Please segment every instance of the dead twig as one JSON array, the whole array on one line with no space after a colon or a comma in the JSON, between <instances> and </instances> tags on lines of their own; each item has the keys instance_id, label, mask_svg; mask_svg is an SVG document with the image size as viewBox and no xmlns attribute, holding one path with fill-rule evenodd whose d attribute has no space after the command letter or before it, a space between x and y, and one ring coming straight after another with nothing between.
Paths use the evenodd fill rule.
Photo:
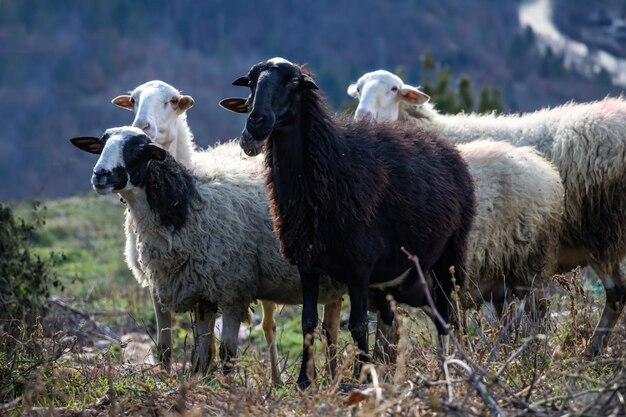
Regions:
<instances>
[{"instance_id":1,"label":"dead twig","mask_svg":"<svg viewBox=\"0 0 626 417\"><path fill-rule=\"evenodd\" d=\"M452 359L452 358L445 361L449 364L457 365L462 368L467 372L469 381L470 381L475 389L483 399L493 415L501 416L505 415L503 410L498 406L496 402L493 398L489 393L487 388L480 380L479 376L464 362L457 359Z\"/></svg>"}]
</instances>

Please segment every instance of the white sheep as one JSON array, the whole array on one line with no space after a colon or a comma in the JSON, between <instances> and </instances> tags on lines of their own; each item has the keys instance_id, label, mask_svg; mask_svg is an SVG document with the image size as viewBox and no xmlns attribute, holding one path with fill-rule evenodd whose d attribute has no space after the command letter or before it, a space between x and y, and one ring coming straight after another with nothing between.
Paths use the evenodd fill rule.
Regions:
<instances>
[{"instance_id":1,"label":"white sheep","mask_svg":"<svg viewBox=\"0 0 626 417\"><path fill-rule=\"evenodd\" d=\"M188 125L185 111L195 103L192 97L180 94L178 90L163 81L155 80L143 84L134 89L130 94L118 96L112 100L113 104L135 112L133 126L141 129L156 143L172 154L177 161L186 167L192 169L197 176L212 176L211 169L222 160L237 160L242 172L253 173L250 177L240 176L236 182L240 185L245 184L248 177L247 185L254 186L258 184L256 176L263 168L263 158L240 158L241 151L238 146L225 145L211 148L206 151L198 151L194 142L192 132ZM262 326L269 349L272 379L276 383L280 383L280 375L276 342L276 325L274 319L275 304L271 301L261 300L263 311ZM209 351L208 357L201 353L202 362L200 368L205 369L211 362L214 356L213 328L215 316L198 305L195 309L196 323L200 337L200 352ZM153 294L153 299L157 321L157 342L162 363L169 367L171 347L171 315ZM338 337L341 306L341 297L326 304L324 308L323 329L328 343L331 372L335 369L334 348ZM144 286L148 284L137 262L136 247L131 216L126 217L126 260L138 282ZM299 280L297 274L292 277L298 281L284 290L299 294ZM269 251L269 257L275 255Z\"/></svg>"},{"instance_id":2,"label":"white sheep","mask_svg":"<svg viewBox=\"0 0 626 417\"><path fill-rule=\"evenodd\" d=\"M564 185L565 193L563 223L558 261L558 271L566 272L577 266L590 265L599 277L605 289L606 301L601 318L586 350L593 355L600 354L607 342L607 336L615 325L626 303L626 283L619 265L626 254L626 103L622 98L609 98L599 101L581 104L571 103L559 107L518 115L480 115L476 114L440 115L429 102L429 97L414 87L404 84L400 78L386 71L376 71L364 75L347 89L349 94L360 99L356 117L361 118L369 115L382 120L406 120L434 129L455 143L465 143L488 137L498 141L507 141L516 146L532 146L557 167Z\"/></svg>"},{"instance_id":3,"label":"white sheep","mask_svg":"<svg viewBox=\"0 0 626 417\"><path fill-rule=\"evenodd\" d=\"M100 194L116 192L126 201L134 230L138 265L149 286L161 303L174 311L188 311L201 305L206 312L221 311L223 315L223 328L220 356L225 362L236 356L240 323L246 318L249 304L257 298L283 304L302 304L302 294L297 269L286 262L280 255L277 241L274 235L265 197L264 179L260 172L243 170L238 158L207 159L200 176L195 175L149 139L140 129L133 127L109 128L101 138L85 137L72 139L72 143L85 151L102 154L93 170L92 187ZM330 303L339 299L346 288L325 277L320 283L320 303ZM223 151L219 148L240 146L233 141L216 147L218 154L228 155L230 150Z\"/></svg>"},{"instance_id":4,"label":"white sheep","mask_svg":"<svg viewBox=\"0 0 626 417\"><path fill-rule=\"evenodd\" d=\"M471 143L459 145L458 149L467 163L475 181L477 202L476 214L468 242L468 257L467 261L468 277L461 300L465 309L472 304L479 306L483 299L493 302L497 314L501 314L507 295L511 292L522 299L533 289L539 304L540 312L545 313L543 290L549 286L550 279L555 272L563 207L563 187L560 176L553 166L530 147L517 148L505 142L476 141Z\"/></svg>"},{"instance_id":5,"label":"white sheep","mask_svg":"<svg viewBox=\"0 0 626 417\"><path fill-rule=\"evenodd\" d=\"M131 94L119 95L112 100L113 104L131 111L137 110L133 126L139 127L158 144L168 151L180 162L188 168L192 167L191 159L195 149L193 137L186 120L186 110L194 105L194 100L189 96L184 96L172 86L159 80L154 80L143 84L134 89ZM169 310L160 303L155 293L151 291L157 327L157 349L160 363L168 370L170 365L172 341L171 330L172 319ZM199 350L209 352L205 363L200 368L209 366L215 356L213 334L215 315L201 309L198 304L194 309L196 332L201 336L196 342L199 346ZM125 222L126 241L125 246L125 257L128 265L139 284L144 287L150 285L142 271L136 251L136 239L131 216L126 215Z\"/></svg>"},{"instance_id":6,"label":"white sheep","mask_svg":"<svg viewBox=\"0 0 626 417\"><path fill-rule=\"evenodd\" d=\"M175 159L187 167L191 169L192 157L196 148L191 131L187 122L186 110L192 107L196 103L191 96L181 95L179 91L172 86L160 80L152 80L137 87L129 94L119 95L112 100L113 104L131 111L135 111L135 117L132 125L141 129L155 142L172 154Z\"/></svg>"}]
</instances>

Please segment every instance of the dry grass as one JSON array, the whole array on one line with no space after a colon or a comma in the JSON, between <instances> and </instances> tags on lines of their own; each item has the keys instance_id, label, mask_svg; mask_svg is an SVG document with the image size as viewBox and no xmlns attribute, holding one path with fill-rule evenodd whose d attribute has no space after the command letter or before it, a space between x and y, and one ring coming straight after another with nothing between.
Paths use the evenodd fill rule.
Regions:
<instances>
[{"instance_id":1,"label":"dry grass","mask_svg":"<svg viewBox=\"0 0 626 417\"><path fill-rule=\"evenodd\" d=\"M450 354L443 356L437 349L432 326L421 312L399 308L395 312L400 321L397 365L374 364L364 366L360 381L351 380L354 349L345 341L339 348L339 375L333 381L326 373L318 342L317 377L314 385L304 393L294 389L299 358L291 358L283 371L284 387L272 387L263 347L246 351L236 372L226 376L216 372L204 378L190 375L188 365L171 374L161 371L158 366L124 365L116 351L108 349L87 355L63 338L44 338L42 333L33 336L29 343L48 346L49 358L36 363L37 369L25 382L24 394L13 402L0 406L1 415L90 416L150 415L155 416L271 416L360 416L451 415L456 416L515 415L559 416L564 415L597 416L626 416L626 354L624 329L620 328L611 338L610 349L604 357L586 358L581 355L600 312L600 303L592 288L585 290L577 283L583 281L578 270L575 277L560 277L562 292L551 297L551 318L538 327L528 320L521 307L511 308L505 325L486 315L473 314L464 337L451 338Z\"/></svg>"},{"instance_id":2,"label":"dry grass","mask_svg":"<svg viewBox=\"0 0 626 417\"><path fill-rule=\"evenodd\" d=\"M352 381L352 367L355 354L348 331L343 331L338 351L340 368L336 379L328 377L320 343L316 343L316 383L304 393L294 389L299 363L300 328L298 307L286 307L277 318L279 351L282 362L284 386L272 387L261 329L254 329L248 343L242 345L242 354L237 371L225 377L216 371L203 379L189 374L189 322L175 317L174 358L180 363L173 374L164 373L158 366L125 364L125 342L118 341L101 350L83 344L81 337L89 333L78 313L74 321L65 319L67 333L51 333L38 326L35 332L14 339L0 330L0 367L10 377L0 379L0 393L15 400L0 405L0 415L83 416L178 416L248 415L297 416L447 415L626 416L626 347L623 323L611 338L609 351L599 359L581 356L601 312L602 296L576 271L573 276L556 278L558 290L551 299L551 318L539 326L530 321L520 306L511 309L501 324L488 313L471 313L464 333L456 330L448 356L438 353L433 323L419 310L397 308L400 338L396 365L375 364L365 366L362 381ZM152 330L148 292L138 288L121 257L123 230L108 225L121 223L119 203L91 198L50 202L49 221L33 249L45 254L52 250L63 250L67 258L59 273L78 302L72 306L106 323L119 333ZM78 216L98 211L106 230L92 230ZM81 286L74 282L79 275ZM94 252L103 259L94 259Z\"/></svg>"}]
</instances>

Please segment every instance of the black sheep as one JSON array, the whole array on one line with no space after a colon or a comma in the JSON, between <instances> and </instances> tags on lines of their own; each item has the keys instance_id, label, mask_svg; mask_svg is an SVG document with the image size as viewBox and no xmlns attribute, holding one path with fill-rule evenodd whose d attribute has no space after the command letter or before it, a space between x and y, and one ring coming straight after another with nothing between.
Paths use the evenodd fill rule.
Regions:
<instances>
[{"instance_id":1,"label":"black sheep","mask_svg":"<svg viewBox=\"0 0 626 417\"><path fill-rule=\"evenodd\" d=\"M464 281L466 244L474 213L474 187L468 168L456 149L429 131L411 126L357 122L344 118L335 118L328 112L311 76L307 71L281 58L276 58L254 65L247 75L236 80L233 84L252 88L249 100L226 99L221 103L223 107L240 112L250 112L245 129L253 140L267 140L265 148L269 197L274 219L274 229L281 243L282 252L290 262L298 266L303 286L302 328L304 340L303 360L298 380L299 386L306 387L310 381L307 372L309 338L317 323L318 274L326 274L348 285L351 305L349 328L361 352L360 360L367 360L367 310L368 290L373 287L379 301L388 293L398 301L414 306L424 305L427 301L414 266L401 250L401 246L418 256L422 267L433 274L426 274L439 313L448 324L451 318L450 296L452 285L450 267L454 267L459 285ZM439 334L448 334L448 327L436 321Z\"/></svg>"}]
</instances>

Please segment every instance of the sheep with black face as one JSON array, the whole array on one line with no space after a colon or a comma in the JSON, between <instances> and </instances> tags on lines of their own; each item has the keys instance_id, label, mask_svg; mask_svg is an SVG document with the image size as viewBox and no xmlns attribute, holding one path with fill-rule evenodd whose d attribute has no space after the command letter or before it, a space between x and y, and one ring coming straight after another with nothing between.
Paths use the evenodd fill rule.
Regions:
<instances>
[{"instance_id":1,"label":"sheep with black face","mask_svg":"<svg viewBox=\"0 0 626 417\"><path fill-rule=\"evenodd\" d=\"M215 168L225 159L237 164L239 171L250 174L250 180L245 184L245 176L238 176L237 186L264 186L258 180L258 172L263 169L263 158L247 158L241 154L241 149L233 140L202 150L197 148L187 118L187 111L195 102L191 96L185 95L171 85L160 80L153 80L140 85L127 94L118 95L111 102L122 108L133 111L135 115L132 125L141 129L157 144L170 153L176 161L193 171L194 175L211 177L216 174ZM215 344L211 337L215 316L209 312L195 314L198 339L199 360L201 364L199 371L206 372L205 366L211 364L215 355ZM168 369L171 355L171 313L161 304L156 296L152 293L157 327L157 344L161 363ZM273 381L277 384L281 382L276 341L276 323L274 319L276 304L267 300L261 300L263 317L262 326L268 346ZM328 343L329 365L332 374L335 367L335 354L334 347L338 337L341 306L341 297L324 305L323 328ZM125 249L126 261L138 282L145 287L149 285L137 260L134 227L131 216L126 216L126 242ZM300 294L298 272L290 268L290 279L293 285L284 287L284 291L289 291ZM270 250L261 253L271 257L279 255ZM272 262L282 262L277 259ZM205 336L208 331L209 339Z\"/></svg>"},{"instance_id":2,"label":"sheep with black face","mask_svg":"<svg viewBox=\"0 0 626 417\"><path fill-rule=\"evenodd\" d=\"M84 137L72 139L72 143L84 151L101 154L92 175L92 187L101 194L118 193L127 202L128 214L134 227L137 261L149 285L163 305L175 311L188 311L200 305L209 313L222 310L224 326L219 356L225 361L237 354L239 324L246 318L249 304L256 299L268 300L276 303L297 304L302 302L296 270L281 258L268 213L261 173L244 170L234 158L208 159L201 175L195 175L179 163L167 152L152 142L139 128L121 127L107 130L102 138ZM324 278L320 301L326 303L339 299L346 289Z\"/></svg>"},{"instance_id":3,"label":"sheep with black face","mask_svg":"<svg viewBox=\"0 0 626 417\"><path fill-rule=\"evenodd\" d=\"M309 357L309 339L317 323L317 300L320 274L326 274L347 285L351 304L349 327L361 353L360 360L367 360L367 303L369 287L376 287L377 299L384 299L384 294L391 294L399 301L416 306L425 305L426 295L419 283L417 270L401 250L401 246L418 256L424 269L430 271L428 289L433 292L436 308L447 323L451 317L450 295L452 287L451 266L456 272L457 282L462 283L465 277L465 251L475 205L473 183L465 163L454 148L430 132L419 128L385 124L375 125L334 118L327 110L310 73L282 58L275 58L254 65L246 76L240 77L233 84L251 88L250 100L232 99L221 105L236 111L250 111L245 130L257 141L267 140L265 147L266 175L275 228L284 256L299 268L303 290L302 328L304 341L303 357L298 383L301 387L308 386L312 375L307 372ZM435 322L440 335L448 333L446 324Z\"/></svg>"}]
</instances>

